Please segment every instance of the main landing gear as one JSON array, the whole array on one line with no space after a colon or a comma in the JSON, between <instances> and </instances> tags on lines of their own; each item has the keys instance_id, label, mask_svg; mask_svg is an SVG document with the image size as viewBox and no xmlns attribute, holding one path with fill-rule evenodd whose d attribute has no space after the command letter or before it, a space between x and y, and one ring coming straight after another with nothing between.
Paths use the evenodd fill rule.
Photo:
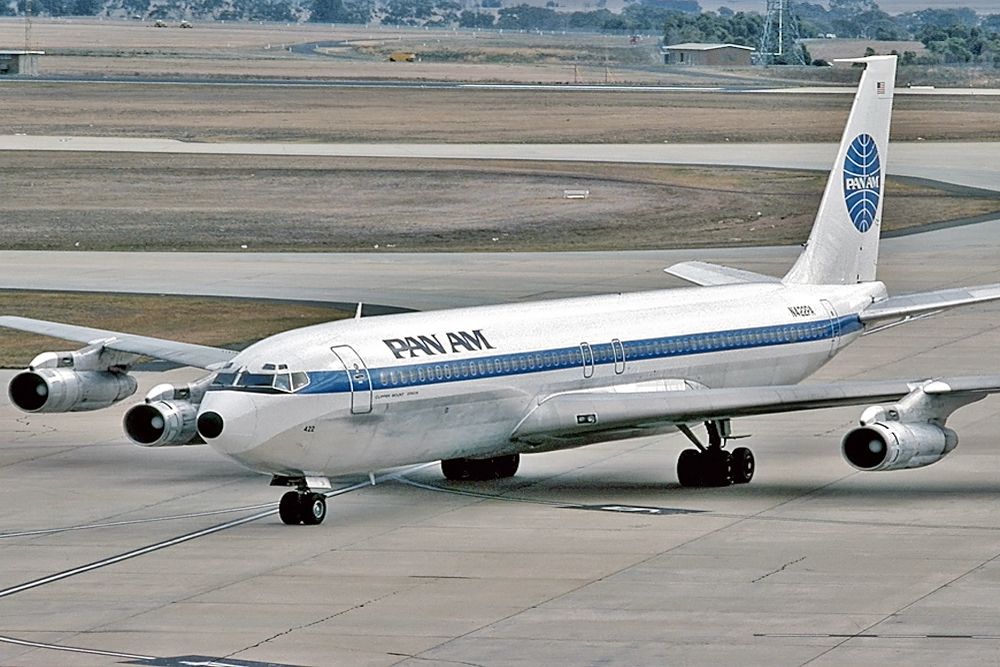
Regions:
<instances>
[{"instance_id":1,"label":"main landing gear","mask_svg":"<svg viewBox=\"0 0 1000 667\"><path fill-rule=\"evenodd\" d=\"M698 449L684 449L678 458L677 467L677 474L680 484L685 487L726 486L733 484L744 484L751 481L755 470L755 460L752 451L745 447L738 447L731 451L724 449L725 441L731 438L729 420L706 421L709 443L706 447L686 425L678 427Z\"/></svg>"},{"instance_id":2,"label":"main landing gear","mask_svg":"<svg viewBox=\"0 0 1000 667\"><path fill-rule=\"evenodd\" d=\"M519 464L519 454L514 454L483 459L470 459L464 458L445 460L441 460L441 468L445 478L451 481L484 481L511 477L516 474Z\"/></svg>"}]
</instances>

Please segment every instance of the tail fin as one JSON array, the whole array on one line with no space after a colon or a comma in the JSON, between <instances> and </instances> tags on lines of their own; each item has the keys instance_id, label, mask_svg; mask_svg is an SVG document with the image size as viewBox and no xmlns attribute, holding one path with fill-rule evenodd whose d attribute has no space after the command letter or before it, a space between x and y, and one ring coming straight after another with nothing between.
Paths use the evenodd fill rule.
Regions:
<instances>
[{"instance_id":1,"label":"tail fin","mask_svg":"<svg viewBox=\"0 0 1000 667\"><path fill-rule=\"evenodd\" d=\"M783 280L787 283L810 284L851 284L875 280L882 212L886 162L896 67L896 56L872 56L846 61L861 63L865 66L841 142L839 151L805 249Z\"/></svg>"}]
</instances>

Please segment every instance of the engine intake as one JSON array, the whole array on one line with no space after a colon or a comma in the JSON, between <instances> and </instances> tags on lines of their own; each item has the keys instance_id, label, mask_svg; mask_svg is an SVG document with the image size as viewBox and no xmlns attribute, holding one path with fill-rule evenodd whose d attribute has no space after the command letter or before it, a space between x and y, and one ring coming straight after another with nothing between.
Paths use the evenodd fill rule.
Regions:
<instances>
[{"instance_id":1,"label":"engine intake","mask_svg":"<svg viewBox=\"0 0 1000 667\"><path fill-rule=\"evenodd\" d=\"M958 445L958 435L951 429L927 423L876 422L854 429L846 434L842 443L842 455L854 467L863 471L888 471L923 467L938 462Z\"/></svg>"},{"instance_id":2,"label":"engine intake","mask_svg":"<svg viewBox=\"0 0 1000 667\"><path fill-rule=\"evenodd\" d=\"M123 420L124 431L131 441L139 446L148 447L180 446L190 444L199 444L203 442L198 435L196 425L198 406L187 401L161 400L137 405L127 411Z\"/></svg>"},{"instance_id":3,"label":"engine intake","mask_svg":"<svg viewBox=\"0 0 1000 667\"><path fill-rule=\"evenodd\" d=\"M66 368L38 368L17 374L9 383L8 392L11 402L25 412L38 413L52 413L90 411L108 407L134 394L138 385L134 378L123 372L105 371L77 371Z\"/></svg>"}]
</instances>

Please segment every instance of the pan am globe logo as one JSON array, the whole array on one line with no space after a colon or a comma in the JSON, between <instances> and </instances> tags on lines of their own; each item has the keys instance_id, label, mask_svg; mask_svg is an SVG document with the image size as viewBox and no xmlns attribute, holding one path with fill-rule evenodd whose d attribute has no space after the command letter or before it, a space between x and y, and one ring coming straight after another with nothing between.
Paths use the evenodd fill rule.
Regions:
<instances>
[{"instance_id":1,"label":"pan am globe logo","mask_svg":"<svg viewBox=\"0 0 1000 667\"><path fill-rule=\"evenodd\" d=\"M881 165L877 145L873 137L867 134L860 134L849 146L844 165L844 193L847 210L853 225L862 233L867 232L874 224L881 193Z\"/></svg>"}]
</instances>

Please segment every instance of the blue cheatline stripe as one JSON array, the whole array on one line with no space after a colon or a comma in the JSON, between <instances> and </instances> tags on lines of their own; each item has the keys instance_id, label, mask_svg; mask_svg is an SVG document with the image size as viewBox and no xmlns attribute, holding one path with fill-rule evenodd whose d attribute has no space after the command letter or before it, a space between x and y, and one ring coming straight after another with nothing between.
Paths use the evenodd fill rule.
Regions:
<instances>
[{"instance_id":1,"label":"blue cheatline stripe","mask_svg":"<svg viewBox=\"0 0 1000 667\"><path fill-rule=\"evenodd\" d=\"M615 342L590 344L595 367L632 362L734 350L749 349L825 340L863 330L863 325L856 314L832 320L800 322L781 325ZM568 369L583 369L584 355L581 345L536 351L471 358L426 361L422 363L369 369L371 390L388 390L472 380L479 378L513 376ZM310 384L297 393L304 394L342 393L351 391L351 380L345 371L310 371ZM355 390L366 391L368 379L362 374L354 378ZM589 366L591 358L589 353L586 358Z\"/></svg>"}]
</instances>

